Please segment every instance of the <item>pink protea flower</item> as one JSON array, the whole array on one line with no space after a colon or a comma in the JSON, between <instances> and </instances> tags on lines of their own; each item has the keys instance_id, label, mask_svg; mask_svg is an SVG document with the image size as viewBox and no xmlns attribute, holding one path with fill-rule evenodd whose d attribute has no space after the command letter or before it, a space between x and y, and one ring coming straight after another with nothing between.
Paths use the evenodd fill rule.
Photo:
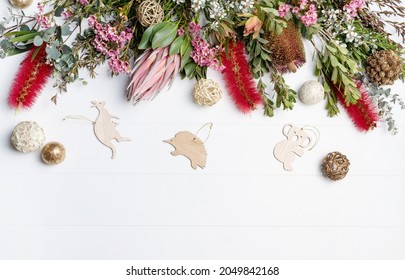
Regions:
<instances>
[{"instance_id":1,"label":"pink protea flower","mask_svg":"<svg viewBox=\"0 0 405 280\"><path fill-rule=\"evenodd\" d=\"M181 60L180 55L169 55L169 45L168 47L160 48L153 50L148 48L136 61L134 67L131 73L131 79L126 91L127 96L127 100L131 102L135 105L140 101L153 99L162 89L173 82L176 75L179 72Z\"/></svg>"}]
</instances>

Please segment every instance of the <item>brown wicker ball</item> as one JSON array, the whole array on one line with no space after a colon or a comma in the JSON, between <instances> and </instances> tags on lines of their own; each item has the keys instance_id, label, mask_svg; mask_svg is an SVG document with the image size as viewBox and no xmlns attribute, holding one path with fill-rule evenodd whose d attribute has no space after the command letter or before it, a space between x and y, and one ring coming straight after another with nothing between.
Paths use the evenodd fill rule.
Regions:
<instances>
[{"instance_id":1,"label":"brown wicker ball","mask_svg":"<svg viewBox=\"0 0 405 280\"><path fill-rule=\"evenodd\" d=\"M349 167L350 163L346 156L340 153L341 152L334 152L328 153L324 159L323 158L322 169L323 174L329 178L334 181L343 179L347 174L349 170Z\"/></svg>"},{"instance_id":2,"label":"brown wicker ball","mask_svg":"<svg viewBox=\"0 0 405 280\"><path fill-rule=\"evenodd\" d=\"M143 26L148 27L151 25L156 24L160 22L164 19L164 13L163 9L159 3L158 3L154 0L146 0L141 3L137 9L137 15L138 19L142 25Z\"/></svg>"}]
</instances>

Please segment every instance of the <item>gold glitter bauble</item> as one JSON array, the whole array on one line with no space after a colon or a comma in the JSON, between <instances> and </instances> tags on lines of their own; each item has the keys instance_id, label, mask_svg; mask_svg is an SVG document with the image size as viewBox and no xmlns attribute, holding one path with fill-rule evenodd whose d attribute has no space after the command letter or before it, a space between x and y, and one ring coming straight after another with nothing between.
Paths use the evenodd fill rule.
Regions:
<instances>
[{"instance_id":1,"label":"gold glitter bauble","mask_svg":"<svg viewBox=\"0 0 405 280\"><path fill-rule=\"evenodd\" d=\"M323 160L322 166L322 170L323 174L332 180L339 180L344 178L347 174L349 170L349 167L350 163L346 156L342 154L339 152L332 152L327 154L327 155Z\"/></svg>"},{"instance_id":2,"label":"gold glitter bauble","mask_svg":"<svg viewBox=\"0 0 405 280\"><path fill-rule=\"evenodd\" d=\"M61 163L65 158L66 152L65 147L61 144L57 142L48 142L43 148L41 154L42 159L45 163L49 165L53 165Z\"/></svg>"},{"instance_id":3,"label":"gold glitter bauble","mask_svg":"<svg viewBox=\"0 0 405 280\"><path fill-rule=\"evenodd\" d=\"M33 0L10 0L11 5L16 8L20 9L24 9L30 6L33 2Z\"/></svg>"},{"instance_id":4,"label":"gold glitter bauble","mask_svg":"<svg viewBox=\"0 0 405 280\"><path fill-rule=\"evenodd\" d=\"M160 22L164 19L164 11L160 4L158 3L154 0L146 0L141 3L137 9L137 16L142 26L147 27L156 24Z\"/></svg>"},{"instance_id":5,"label":"gold glitter bauble","mask_svg":"<svg viewBox=\"0 0 405 280\"><path fill-rule=\"evenodd\" d=\"M221 97L221 90L216 82L210 79L201 79L195 84L193 94L195 100L199 105L206 106L211 106L217 103L217 102Z\"/></svg>"}]
</instances>

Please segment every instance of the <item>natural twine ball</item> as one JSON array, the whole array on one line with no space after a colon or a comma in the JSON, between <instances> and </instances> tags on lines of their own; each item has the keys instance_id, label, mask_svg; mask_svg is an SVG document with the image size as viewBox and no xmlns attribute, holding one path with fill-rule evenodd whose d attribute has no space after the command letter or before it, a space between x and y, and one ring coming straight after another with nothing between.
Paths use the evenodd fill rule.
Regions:
<instances>
[{"instance_id":1,"label":"natural twine ball","mask_svg":"<svg viewBox=\"0 0 405 280\"><path fill-rule=\"evenodd\" d=\"M221 91L218 84L214 81L210 79L199 79L201 80L197 81L194 87L193 94L195 100L199 105L206 106L211 106L215 104L220 100L222 92Z\"/></svg>"},{"instance_id":2,"label":"natural twine ball","mask_svg":"<svg viewBox=\"0 0 405 280\"><path fill-rule=\"evenodd\" d=\"M24 9L30 6L33 2L33 0L10 0L11 5L16 8L20 9Z\"/></svg>"},{"instance_id":3,"label":"natural twine ball","mask_svg":"<svg viewBox=\"0 0 405 280\"><path fill-rule=\"evenodd\" d=\"M158 3L154 0L146 0L141 3L137 9L137 14L139 22L140 20L141 25L147 27L151 25L156 24L162 21L164 17L164 13L163 9L159 3Z\"/></svg>"},{"instance_id":4,"label":"natural twine ball","mask_svg":"<svg viewBox=\"0 0 405 280\"><path fill-rule=\"evenodd\" d=\"M322 166L322 170L323 174L332 180L336 181L337 180L343 179L347 174L349 170L349 167L350 163L346 156L342 154L339 152L332 152L327 154L325 158L323 160Z\"/></svg>"},{"instance_id":5,"label":"natural twine ball","mask_svg":"<svg viewBox=\"0 0 405 280\"><path fill-rule=\"evenodd\" d=\"M41 148L45 140L45 135L44 131L37 123L30 121L23 121L18 124L14 129L11 136L11 142L14 147L18 150L25 153L35 151Z\"/></svg>"},{"instance_id":6,"label":"natural twine ball","mask_svg":"<svg viewBox=\"0 0 405 280\"><path fill-rule=\"evenodd\" d=\"M311 80L304 83L299 90L298 93L300 100L305 104L311 105L314 104L319 103L324 97L324 88L322 84L317 81Z\"/></svg>"},{"instance_id":7,"label":"natural twine ball","mask_svg":"<svg viewBox=\"0 0 405 280\"><path fill-rule=\"evenodd\" d=\"M49 165L53 165L61 163L65 159L66 153L65 147L60 143L56 142L48 142L43 148L41 153L41 157L44 162Z\"/></svg>"}]
</instances>

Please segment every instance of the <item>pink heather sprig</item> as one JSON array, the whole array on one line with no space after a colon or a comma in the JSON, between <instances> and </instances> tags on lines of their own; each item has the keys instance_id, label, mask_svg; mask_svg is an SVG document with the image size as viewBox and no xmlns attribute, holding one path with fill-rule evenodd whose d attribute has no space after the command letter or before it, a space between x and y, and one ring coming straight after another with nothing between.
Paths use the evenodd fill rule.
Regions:
<instances>
[{"instance_id":1,"label":"pink heather sprig","mask_svg":"<svg viewBox=\"0 0 405 280\"><path fill-rule=\"evenodd\" d=\"M278 15L283 18L284 18L291 14L291 13L297 16L303 24L307 27L313 25L317 23L318 17L316 7L314 3L309 3L309 1L307 0L300 0L297 6L293 6L285 3L280 3L278 10Z\"/></svg>"},{"instance_id":2,"label":"pink heather sprig","mask_svg":"<svg viewBox=\"0 0 405 280\"><path fill-rule=\"evenodd\" d=\"M122 30L116 27L109 24L104 24L99 22L94 15L89 17L88 22L89 26L93 28L96 36L92 42L92 44L95 48L98 51L104 55L109 59L108 64L110 68L114 74L125 73L129 73L129 63L120 59L120 55L127 43L131 40L133 36L130 28L121 28Z\"/></svg>"},{"instance_id":3,"label":"pink heather sprig","mask_svg":"<svg viewBox=\"0 0 405 280\"><path fill-rule=\"evenodd\" d=\"M365 5L364 0L351 0L349 3L349 4L344 5L343 9L346 15L349 20L356 18L358 14L358 10L359 12Z\"/></svg>"},{"instance_id":4,"label":"pink heather sprig","mask_svg":"<svg viewBox=\"0 0 405 280\"><path fill-rule=\"evenodd\" d=\"M194 60L197 65L204 67L209 67L217 71L223 71L224 67L217 58L220 54L220 50L219 46L213 47L211 48L210 44L206 41L202 39L201 34L201 26L194 22L190 22L189 27L189 31L192 37L191 44L193 48L189 56Z\"/></svg>"},{"instance_id":5,"label":"pink heather sprig","mask_svg":"<svg viewBox=\"0 0 405 280\"><path fill-rule=\"evenodd\" d=\"M35 15L35 19L38 24L41 28L47 29L52 27L54 24L54 23L49 17L44 15L44 9L45 7L43 3L39 2L37 5L38 12Z\"/></svg>"}]
</instances>

